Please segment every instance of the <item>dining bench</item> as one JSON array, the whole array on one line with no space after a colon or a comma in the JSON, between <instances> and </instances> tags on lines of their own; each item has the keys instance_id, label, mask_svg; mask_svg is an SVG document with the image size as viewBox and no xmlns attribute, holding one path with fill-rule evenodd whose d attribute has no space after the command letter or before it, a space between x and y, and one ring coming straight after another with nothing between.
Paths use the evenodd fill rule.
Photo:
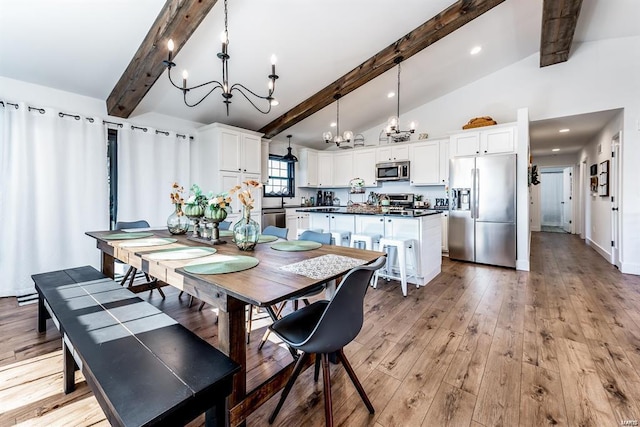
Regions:
<instances>
[{"instance_id":1,"label":"dining bench","mask_svg":"<svg viewBox=\"0 0 640 427\"><path fill-rule=\"evenodd\" d=\"M75 268L32 275L38 295L38 332L45 333L47 319L51 319L62 336L64 393L69 393L75 389L75 370L81 371L112 426L184 425L204 412L206 426L226 425L227 419L226 397L231 393L233 375L241 369L239 365L170 317L90 266Z\"/></svg>"}]
</instances>

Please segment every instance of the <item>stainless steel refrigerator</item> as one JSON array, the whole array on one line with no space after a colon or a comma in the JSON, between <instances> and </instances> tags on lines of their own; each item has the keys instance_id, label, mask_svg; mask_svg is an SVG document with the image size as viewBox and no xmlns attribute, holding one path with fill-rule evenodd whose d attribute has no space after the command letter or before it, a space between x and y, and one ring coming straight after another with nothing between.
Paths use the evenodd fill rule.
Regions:
<instances>
[{"instance_id":1,"label":"stainless steel refrigerator","mask_svg":"<svg viewBox=\"0 0 640 427\"><path fill-rule=\"evenodd\" d=\"M458 158L452 159L450 165L449 236L449 255L451 259L470 261L478 263L510 267L515 268L516 260L516 154Z\"/></svg>"}]
</instances>

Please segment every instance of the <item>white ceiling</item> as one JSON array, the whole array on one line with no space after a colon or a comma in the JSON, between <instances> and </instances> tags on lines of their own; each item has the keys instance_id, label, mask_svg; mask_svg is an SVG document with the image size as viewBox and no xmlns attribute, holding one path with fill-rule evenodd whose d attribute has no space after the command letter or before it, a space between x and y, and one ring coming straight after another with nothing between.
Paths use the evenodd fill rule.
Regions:
<instances>
[{"instance_id":1,"label":"white ceiling","mask_svg":"<svg viewBox=\"0 0 640 427\"><path fill-rule=\"evenodd\" d=\"M322 1L302 0L229 0L229 63L230 83L240 82L257 92L265 91L271 53L278 55L277 71L280 77L275 95L281 103L268 115L259 114L241 97L235 96L227 118L218 91L197 107L189 108L182 103L182 92L171 88L165 74L160 78L133 113L137 115L153 112L204 124L220 122L255 130L259 129L452 4L454 0L326 0ZM164 4L164 0L0 0L0 75L105 100L129 62ZM500 5L406 61L402 65L401 114L539 51L542 8L542 0L507 0ZM584 0L575 38L577 42L639 34L640 0ZM395 68L341 99L340 130L364 131L383 122L395 112L396 101L385 96L395 88L397 72ZM220 49L219 35L223 27L222 0L218 2L176 58L178 80L183 67L189 70L191 84L221 78L220 62L215 55ZM336 107L332 104L274 138L285 141L284 135L293 133L296 144L325 148L320 135L336 117ZM482 54L471 57L468 52L477 43L483 46Z\"/></svg>"}]
</instances>

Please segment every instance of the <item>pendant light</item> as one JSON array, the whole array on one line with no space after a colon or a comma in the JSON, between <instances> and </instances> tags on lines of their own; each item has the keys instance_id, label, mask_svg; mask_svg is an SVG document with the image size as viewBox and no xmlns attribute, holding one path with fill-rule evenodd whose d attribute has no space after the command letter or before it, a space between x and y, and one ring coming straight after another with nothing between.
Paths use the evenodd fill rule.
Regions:
<instances>
[{"instance_id":1,"label":"pendant light","mask_svg":"<svg viewBox=\"0 0 640 427\"><path fill-rule=\"evenodd\" d=\"M349 145L345 145L341 146L341 144L346 143L350 143L353 138L353 132L349 131L345 131L343 135L340 135L339 118L339 100L341 97L340 93L333 96L336 101L337 106L336 123L336 134L334 137L330 131L328 131L323 133L323 138L326 143L335 143L337 147L344 148L353 148Z\"/></svg>"},{"instance_id":2,"label":"pendant light","mask_svg":"<svg viewBox=\"0 0 640 427\"><path fill-rule=\"evenodd\" d=\"M390 137L395 142L404 142L410 140L410 135L414 133L417 126L416 122L412 121L409 126L410 130L400 130L400 87L401 63L404 57L400 56L394 59L394 61L398 66L397 83L397 105L396 116L389 117L387 125L384 131L388 137Z\"/></svg>"},{"instance_id":3,"label":"pendant light","mask_svg":"<svg viewBox=\"0 0 640 427\"><path fill-rule=\"evenodd\" d=\"M291 142L290 140L292 136L293 135L289 135L285 136L287 137L289 141L289 145L287 149L289 151L281 159L289 163L293 163L298 162L298 160L296 156L292 154Z\"/></svg>"}]
</instances>

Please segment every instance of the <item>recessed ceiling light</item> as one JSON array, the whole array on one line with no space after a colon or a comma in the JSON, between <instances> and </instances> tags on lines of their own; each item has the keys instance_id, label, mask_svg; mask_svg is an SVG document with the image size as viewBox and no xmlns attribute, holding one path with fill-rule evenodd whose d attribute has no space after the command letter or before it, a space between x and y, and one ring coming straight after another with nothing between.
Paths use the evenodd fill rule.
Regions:
<instances>
[{"instance_id":1,"label":"recessed ceiling light","mask_svg":"<svg viewBox=\"0 0 640 427\"><path fill-rule=\"evenodd\" d=\"M336 127L337 126L336 122L332 122L330 125L330 127Z\"/></svg>"},{"instance_id":2,"label":"recessed ceiling light","mask_svg":"<svg viewBox=\"0 0 640 427\"><path fill-rule=\"evenodd\" d=\"M559 148L555 148L551 150L553 151L551 152L557 152L561 150Z\"/></svg>"},{"instance_id":3,"label":"recessed ceiling light","mask_svg":"<svg viewBox=\"0 0 640 427\"><path fill-rule=\"evenodd\" d=\"M479 53L482 49L482 47L480 46L475 46L470 50L470 54L473 55L475 55Z\"/></svg>"},{"instance_id":4,"label":"recessed ceiling light","mask_svg":"<svg viewBox=\"0 0 640 427\"><path fill-rule=\"evenodd\" d=\"M388 98L391 98L395 96L395 92L389 92L387 95Z\"/></svg>"},{"instance_id":5,"label":"recessed ceiling light","mask_svg":"<svg viewBox=\"0 0 640 427\"><path fill-rule=\"evenodd\" d=\"M562 128L564 129L560 129L559 132L560 133L565 133L570 131L570 129L568 128Z\"/></svg>"}]
</instances>

